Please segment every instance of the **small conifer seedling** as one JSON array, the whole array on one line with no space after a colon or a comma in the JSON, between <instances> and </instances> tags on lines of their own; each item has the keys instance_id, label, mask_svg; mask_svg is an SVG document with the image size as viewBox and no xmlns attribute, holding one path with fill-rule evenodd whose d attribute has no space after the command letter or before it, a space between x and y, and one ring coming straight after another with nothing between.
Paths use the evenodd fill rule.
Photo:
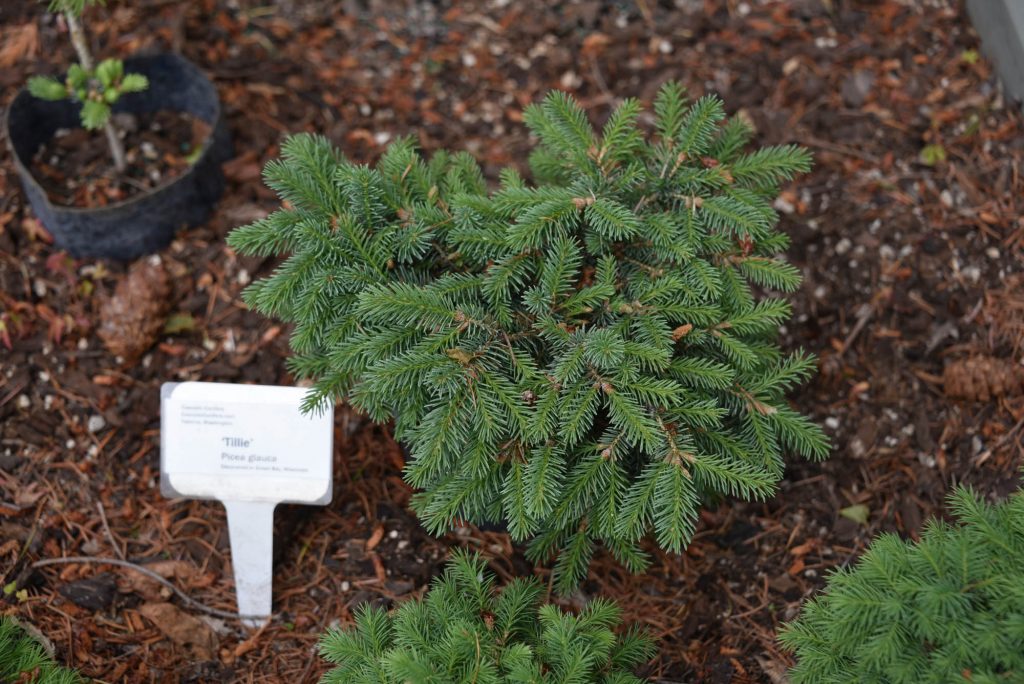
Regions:
<instances>
[{"instance_id":1,"label":"small conifer seedling","mask_svg":"<svg viewBox=\"0 0 1024 684\"><path fill-rule=\"evenodd\" d=\"M30 79L28 85L30 93L39 98L52 101L70 98L81 104L80 118L84 128L91 130L104 129L115 166L118 171L124 171L126 163L123 143L111 120L112 106L126 93L143 91L149 86L145 75L125 72L123 62L117 59L105 59L96 66L85 36L80 16L88 5L103 4L104 0L51 0L50 11L62 12L80 63L71 65L63 82L51 77L37 76Z\"/></svg>"},{"instance_id":2,"label":"small conifer seedling","mask_svg":"<svg viewBox=\"0 0 1024 684\"><path fill-rule=\"evenodd\" d=\"M16 682L28 684L83 684L86 680L73 670L59 666L38 641L31 637L12 617L0 616L0 682Z\"/></svg>"},{"instance_id":3,"label":"small conifer seedling","mask_svg":"<svg viewBox=\"0 0 1024 684\"><path fill-rule=\"evenodd\" d=\"M321 637L321 654L337 667L322 677L325 684L641 684L631 670L653 657L653 643L646 635L634 629L616 635L621 613L613 603L597 598L577 615L562 612L552 604L541 605L543 588L534 578L514 580L498 592L481 558L459 552L423 600L411 600L400 605L391 616L380 608L364 607L357 614L354 629L335 629Z\"/></svg>"},{"instance_id":4,"label":"small conifer seedling","mask_svg":"<svg viewBox=\"0 0 1024 684\"><path fill-rule=\"evenodd\" d=\"M702 500L707 495L769 496L782 476L785 449L820 459L829 449L821 431L787 404L783 393L809 377L815 360L805 353L783 354L776 341L777 327L791 315L787 300L771 293L796 289L801 275L778 254L789 244L772 206L779 184L810 168L808 152L788 145L743 152L753 132L740 117L726 121L721 100L708 96L689 104L678 85L667 84L656 98L653 136L639 128L640 103L627 99L597 134L576 102L559 91L527 110L524 118L541 143L531 158L533 184L506 168L498 189L489 193L479 168L468 155L439 153L425 162L407 139L392 144L375 169L352 164L320 137L301 135L285 143L282 160L269 163L265 178L288 205L265 219L234 231L228 242L247 254L291 253L275 273L249 287L246 300L259 311L294 322L292 370L315 381L309 407L344 398L379 422L395 417L395 437L411 446L405 478L420 491L413 504L427 528L439 534L459 521L504 521L514 539L530 541L530 557L543 560L557 552L557 588L569 591L584 576L596 543L602 543L635 572L646 565L640 542L651 531L662 548L678 552L691 540Z\"/></svg>"},{"instance_id":5,"label":"small conifer seedling","mask_svg":"<svg viewBox=\"0 0 1024 684\"><path fill-rule=\"evenodd\" d=\"M877 539L854 567L841 569L830 577L825 592L805 605L800 619L786 626L780 636L782 643L794 651L798 662L789 675L794 684L851 684L863 682L898 684L1006 684L1024 681L1024 494L1018 493L1001 505L986 505L969 490L960 489L949 500L959 523L954 526L931 520L918 543L909 543L890 533Z\"/></svg>"}]
</instances>

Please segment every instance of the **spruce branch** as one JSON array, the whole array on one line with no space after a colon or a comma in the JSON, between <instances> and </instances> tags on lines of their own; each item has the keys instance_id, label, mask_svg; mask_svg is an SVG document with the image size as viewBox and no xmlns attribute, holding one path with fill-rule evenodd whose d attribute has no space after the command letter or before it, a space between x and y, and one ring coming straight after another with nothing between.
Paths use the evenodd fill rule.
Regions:
<instances>
[{"instance_id":1,"label":"spruce branch","mask_svg":"<svg viewBox=\"0 0 1024 684\"><path fill-rule=\"evenodd\" d=\"M499 590L480 556L457 551L440 577L435 579L425 597L404 602L391 613L370 606L357 610L353 627L332 629L320 638L320 654L335 667L324 675L322 682L340 684L403 684L407 682L447 684L511 684L529 682L615 682L619 684L643 684L632 671L654 656L653 640L634 626L618 634L622 614L613 602L595 599L576 615L564 612L552 604L542 604L543 588L536 579L517 578Z\"/></svg>"}]
</instances>

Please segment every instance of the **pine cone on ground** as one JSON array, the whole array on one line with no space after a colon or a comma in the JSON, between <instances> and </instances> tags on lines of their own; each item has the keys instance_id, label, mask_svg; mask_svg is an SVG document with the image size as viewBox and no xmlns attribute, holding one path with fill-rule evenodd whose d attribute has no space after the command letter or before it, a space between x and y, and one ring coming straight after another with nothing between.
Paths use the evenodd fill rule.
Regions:
<instances>
[{"instance_id":1,"label":"pine cone on ground","mask_svg":"<svg viewBox=\"0 0 1024 684\"><path fill-rule=\"evenodd\" d=\"M1015 396L1024 393L1024 368L1011 361L988 356L976 356L952 362L945 367L943 377L945 392L950 398L984 401L1004 396Z\"/></svg>"},{"instance_id":2,"label":"pine cone on ground","mask_svg":"<svg viewBox=\"0 0 1024 684\"><path fill-rule=\"evenodd\" d=\"M122 357L129 363L137 359L151 347L163 329L170 304L171 287L168 275L159 257L152 257L135 262L115 289L113 295L104 298L100 304L100 323L97 334L111 353Z\"/></svg>"}]
</instances>

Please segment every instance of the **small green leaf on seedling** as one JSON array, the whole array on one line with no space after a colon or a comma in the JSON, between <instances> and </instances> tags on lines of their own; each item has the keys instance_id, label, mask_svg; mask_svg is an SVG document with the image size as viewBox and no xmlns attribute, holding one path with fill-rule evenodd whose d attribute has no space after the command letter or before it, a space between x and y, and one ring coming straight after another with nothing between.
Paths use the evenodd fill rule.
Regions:
<instances>
[{"instance_id":1,"label":"small green leaf on seedling","mask_svg":"<svg viewBox=\"0 0 1024 684\"><path fill-rule=\"evenodd\" d=\"M89 74L80 64L73 64L68 68L67 81L70 90L78 92L87 88L89 79Z\"/></svg>"},{"instance_id":2,"label":"small green leaf on seedling","mask_svg":"<svg viewBox=\"0 0 1024 684\"><path fill-rule=\"evenodd\" d=\"M109 118L111 114L110 106L103 102L89 99L85 101L82 106L81 117L82 123L85 128L93 130L102 128Z\"/></svg>"},{"instance_id":3,"label":"small green leaf on seedling","mask_svg":"<svg viewBox=\"0 0 1024 684\"><path fill-rule=\"evenodd\" d=\"M28 85L29 92L34 96L41 99L53 101L63 99L68 96L68 91L65 85L53 78L49 77L37 77L30 78Z\"/></svg>"},{"instance_id":4,"label":"small green leaf on seedling","mask_svg":"<svg viewBox=\"0 0 1024 684\"><path fill-rule=\"evenodd\" d=\"M141 74L133 73L129 73L123 77L119 88L122 93L133 92L140 92L148 88L149 84L147 77Z\"/></svg>"},{"instance_id":5,"label":"small green leaf on seedling","mask_svg":"<svg viewBox=\"0 0 1024 684\"><path fill-rule=\"evenodd\" d=\"M3 586L3 593L5 596L9 596L17 591L18 585L17 581L13 581Z\"/></svg>"},{"instance_id":6,"label":"small green leaf on seedling","mask_svg":"<svg viewBox=\"0 0 1024 684\"><path fill-rule=\"evenodd\" d=\"M857 504L842 509L839 511L840 515L861 525L867 525L870 510L865 504Z\"/></svg>"},{"instance_id":7,"label":"small green leaf on seedling","mask_svg":"<svg viewBox=\"0 0 1024 684\"><path fill-rule=\"evenodd\" d=\"M105 89L109 89L114 88L119 82L123 75L123 64L120 60L114 59L104 59L96 68L96 76Z\"/></svg>"},{"instance_id":8,"label":"small green leaf on seedling","mask_svg":"<svg viewBox=\"0 0 1024 684\"><path fill-rule=\"evenodd\" d=\"M15 594L16 599L20 602L24 602L28 600L29 596L27 589L19 589Z\"/></svg>"},{"instance_id":9,"label":"small green leaf on seedling","mask_svg":"<svg viewBox=\"0 0 1024 684\"><path fill-rule=\"evenodd\" d=\"M196 324L194 318L189 313L176 313L169 316L165 323L164 330L165 334L178 334L195 330Z\"/></svg>"},{"instance_id":10,"label":"small green leaf on seedling","mask_svg":"<svg viewBox=\"0 0 1024 684\"><path fill-rule=\"evenodd\" d=\"M938 144L931 144L926 146L921 150L920 157L920 162L928 166L934 166L942 162L946 161L947 157L944 147Z\"/></svg>"},{"instance_id":11,"label":"small green leaf on seedling","mask_svg":"<svg viewBox=\"0 0 1024 684\"><path fill-rule=\"evenodd\" d=\"M974 65L979 61L980 57L978 51L974 49L967 49L962 52L960 57L961 61L969 65Z\"/></svg>"}]
</instances>

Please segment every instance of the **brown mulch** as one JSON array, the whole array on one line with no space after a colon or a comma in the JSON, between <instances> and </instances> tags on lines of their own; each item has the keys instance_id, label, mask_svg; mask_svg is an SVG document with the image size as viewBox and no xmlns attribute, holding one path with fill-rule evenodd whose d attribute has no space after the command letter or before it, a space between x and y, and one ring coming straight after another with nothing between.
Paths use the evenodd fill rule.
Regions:
<instances>
[{"instance_id":1,"label":"brown mulch","mask_svg":"<svg viewBox=\"0 0 1024 684\"><path fill-rule=\"evenodd\" d=\"M575 602L601 592L661 637L661 653L648 674L673 681L782 682L788 660L773 635L833 568L851 562L881 530L914 537L929 516L944 514L944 498L955 483L966 482L988 497L1004 496L1018 485L1024 408L1020 383L984 373L1020 365L1024 307L1018 272L1024 232L1024 116L1003 97L960 2L881 0L580 0L573 2L318 0L170 2L113 2L90 15L92 40L116 53L178 49L212 75L228 112L238 157L226 165L230 186L214 217L161 252L168 324L138 361L125 362L102 346L100 313L128 271L125 264L73 259L55 249L25 203L6 149L0 152L0 587L0 610L34 622L53 642L60 659L103 681L313 682L325 668L313 653L318 634L367 600L387 605L420 593L453 544L480 549L503 578L533 571L505 535L468 528L433 541L406 510L411 491L400 481L401 452L386 432L342 408L337 411L335 500L328 508L279 508L274 622L255 634L190 607L159 584L121 567L79 563L32 568L33 561L70 556L121 557L147 566L207 606L230 611L234 600L223 512L218 503L164 500L158 493L158 386L172 380L286 383L287 330L245 310L238 293L274 262L239 257L223 246L226 231L274 209L274 195L260 184L259 173L288 131L321 131L354 160L372 162L394 136L412 133L427 151L449 146L476 154L492 179L503 164L521 164L530 145L518 112L553 86L573 91L599 121L626 95L649 101L662 81L679 78L695 96L714 89L755 123L760 143L800 142L815 151L816 169L790 186L776 204L793 239L789 255L806 275L783 340L819 354L820 374L792 400L826 427L834 442L833 458L822 464L793 462L777 496L764 503L710 502L693 545L680 557L655 551L650 572L632 577L601 554ZM72 53L53 18L36 2L0 6L0 103L6 104L31 73L57 71Z\"/></svg>"}]
</instances>

